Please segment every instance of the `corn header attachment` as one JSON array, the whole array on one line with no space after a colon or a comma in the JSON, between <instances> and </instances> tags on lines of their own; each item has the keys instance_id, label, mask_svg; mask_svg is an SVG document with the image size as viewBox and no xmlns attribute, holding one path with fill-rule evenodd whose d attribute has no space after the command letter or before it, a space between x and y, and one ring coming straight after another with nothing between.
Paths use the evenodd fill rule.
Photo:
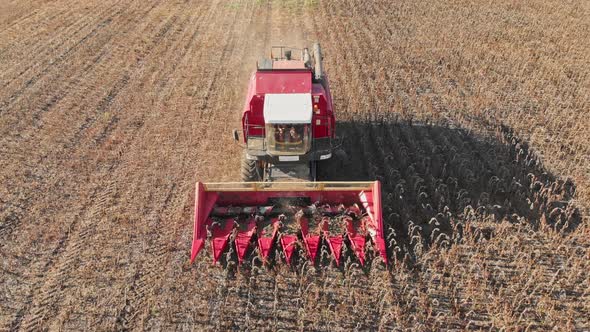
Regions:
<instances>
[{"instance_id":1,"label":"corn header attachment","mask_svg":"<svg viewBox=\"0 0 590 332\"><path fill-rule=\"evenodd\" d=\"M260 182L238 183L197 183L195 199L194 228L191 257L191 263L205 246L205 241L209 239L214 263L218 262L224 253L228 251L230 246L234 246L239 264L250 254L256 251L264 263L269 260L271 251L277 249L283 252L285 261L290 264L295 252L305 252L306 258L315 263L320 249L325 244L329 249L336 263L340 264L341 256L345 247L353 253L361 264L365 263L367 250L371 246L387 265L387 257L383 232L380 182Z\"/></svg>"}]
</instances>

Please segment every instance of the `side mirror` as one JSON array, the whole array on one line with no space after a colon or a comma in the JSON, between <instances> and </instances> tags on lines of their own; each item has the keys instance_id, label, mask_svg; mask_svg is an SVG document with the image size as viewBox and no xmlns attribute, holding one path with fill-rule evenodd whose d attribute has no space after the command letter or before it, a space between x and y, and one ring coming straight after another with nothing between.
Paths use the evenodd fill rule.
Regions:
<instances>
[{"instance_id":1,"label":"side mirror","mask_svg":"<svg viewBox=\"0 0 590 332\"><path fill-rule=\"evenodd\" d=\"M236 142L240 141L239 140L239 136L238 131L239 130L235 129L233 131L233 137Z\"/></svg>"}]
</instances>

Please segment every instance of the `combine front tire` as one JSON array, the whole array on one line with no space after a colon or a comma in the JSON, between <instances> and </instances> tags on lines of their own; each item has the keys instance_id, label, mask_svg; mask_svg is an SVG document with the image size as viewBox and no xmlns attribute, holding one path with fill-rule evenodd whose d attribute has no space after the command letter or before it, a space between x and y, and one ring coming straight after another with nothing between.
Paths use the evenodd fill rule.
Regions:
<instances>
[{"instance_id":1,"label":"combine front tire","mask_svg":"<svg viewBox=\"0 0 590 332\"><path fill-rule=\"evenodd\" d=\"M243 182L256 182L262 180L262 173L263 171L259 164L257 160L251 160L247 158L247 154L244 152L242 159L241 168L241 178Z\"/></svg>"}]
</instances>

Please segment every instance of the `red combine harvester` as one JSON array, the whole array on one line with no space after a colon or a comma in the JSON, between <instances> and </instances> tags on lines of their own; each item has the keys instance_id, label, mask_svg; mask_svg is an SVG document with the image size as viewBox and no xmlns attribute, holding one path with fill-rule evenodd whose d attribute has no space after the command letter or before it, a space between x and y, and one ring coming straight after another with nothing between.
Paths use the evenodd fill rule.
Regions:
<instances>
[{"instance_id":1,"label":"red combine harvester","mask_svg":"<svg viewBox=\"0 0 590 332\"><path fill-rule=\"evenodd\" d=\"M242 118L242 127L244 150L241 167L242 183L197 183L195 200L194 229L191 257L191 263L210 238L214 264L219 261L224 253L231 249L240 263L257 248L258 255L265 263L271 258L273 249L281 250L285 261L290 264L297 247L301 248L309 260L315 263L322 244L326 244L338 265L344 250L351 250L361 264L365 264L367 247L371 247L387 263L381 207L381 191L379 182L317 182L317 168L320 161L330 159L336 148L335 120L328 80L322 69L322 56L320 46L315 43L311 55L307 48L300 50L300 58L293 58L293 48L272 47L270 59L261 59L250 80ZM238 131L234 129L234 139L240 140Z\"/></svg>"}]
</instances>

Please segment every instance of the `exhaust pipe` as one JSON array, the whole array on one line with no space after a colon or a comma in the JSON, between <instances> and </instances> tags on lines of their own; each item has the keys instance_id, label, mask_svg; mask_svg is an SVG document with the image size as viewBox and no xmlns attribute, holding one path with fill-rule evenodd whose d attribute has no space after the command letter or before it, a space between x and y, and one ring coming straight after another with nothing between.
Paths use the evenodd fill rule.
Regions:
<instances>
[{"instance_id":1,"label":"exhaust pipe","mask_svg":"<svg viewBox=\"0 0 590 332\"><path fill-rule=\"evenodd\" d=\"M320 80L322 80L323 76L322 59L321 48L319 43L314 43L313 48L313 55L315 62L315 68L314 66L315 73L315 79L319 81Z\"/></svg>"}]
</instances>

